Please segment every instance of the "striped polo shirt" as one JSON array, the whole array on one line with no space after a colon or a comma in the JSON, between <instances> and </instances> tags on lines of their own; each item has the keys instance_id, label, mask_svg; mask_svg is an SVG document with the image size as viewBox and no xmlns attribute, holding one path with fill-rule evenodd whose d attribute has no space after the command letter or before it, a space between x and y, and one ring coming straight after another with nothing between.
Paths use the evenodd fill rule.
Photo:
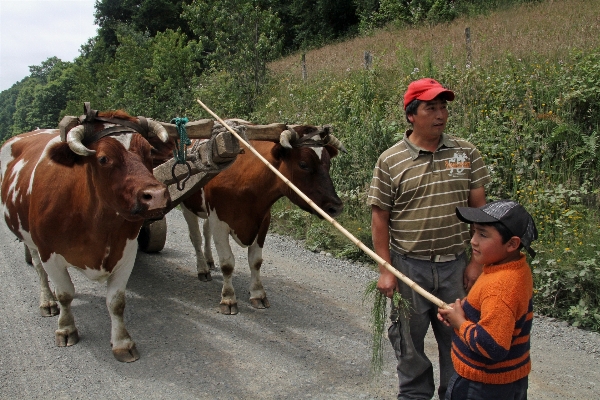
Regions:
<instances>
[{"instance_id":1,"label":"striped polo shirt","mask_svg":"<svg viewBox=\"0 0 600 400\"><path fill-rule=\"evenodd\" d=\"M480 154L474 145L464 140L443 134L435 152L428 151L416 146L407 139L413 130L407 130L402 140L381 154L375 166L367 201L369 205L374 205L390 213L390 244L393 251L403 254L418 256L426 256L456 254L463 252L470 238L468 225L457 218L455 212L456 207L466 207L470 190L483 186L491 180Z\"/></svg>"}]
</instances>

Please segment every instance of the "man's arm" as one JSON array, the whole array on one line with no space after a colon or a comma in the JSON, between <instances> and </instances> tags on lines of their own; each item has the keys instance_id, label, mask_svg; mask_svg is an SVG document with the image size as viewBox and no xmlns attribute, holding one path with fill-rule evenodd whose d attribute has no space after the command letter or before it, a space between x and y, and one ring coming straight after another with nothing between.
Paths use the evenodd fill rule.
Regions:
<instances>
[{"instance_id":1,"label":"man's arm","mask_svg":"<svg viewBox=\"0 0 600 400\"><path fill-rule=\"evenodd\" d=\"M374 251L382 258L391 265L391 259L389 243L390 243L389 228L390 212L383 210L377 206L372 205L372 221L371 226ZM384 264L379 264L380 277L378 278L377 288L381 293L387 297L392 298L393 296L394 290L397 290L397 278L382 265Z\"/></svg>"},{"instance_id":2,"label":"man's arm","mask_svg":"<svg viewBox=\"0 0 600 400\"><path fill-rule=\"evenodd\" d=\"M480 264L476 263L471 260L467 266L464 273L463 278L463 284L465 291L469 291L482 272L483 266ZM471 189L469 193L468 202L468 206L477 208L482 206L486 204L485 190L483 186L482 187Z\"/></svg>"},{"instance_id":3,"label":"man's arm","mask_svg":"<svg viewBox=\"0 0 600 400\"><path fill-rule=\"evenodd\" d=\"M473 189L471 189L469 193L468 200L468 206L471 207L478 208L486 204L485 188L483 186Z\"/></svg>"}]
</instances>

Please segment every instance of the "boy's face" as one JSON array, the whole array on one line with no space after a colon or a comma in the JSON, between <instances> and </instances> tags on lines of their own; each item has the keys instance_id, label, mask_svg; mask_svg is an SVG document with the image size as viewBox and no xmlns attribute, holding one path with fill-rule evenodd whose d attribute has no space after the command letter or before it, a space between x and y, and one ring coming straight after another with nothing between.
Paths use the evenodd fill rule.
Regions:
<instances>
[{"instance_id":1,"label":"boy's face","mask_svg":"<svg viewBox=\"0 0 600 400\"><path fill-rule=\"evenodd\" d=\"M482 225L475 223L473 225L474 233L471 239L472 251L472 259L476 262L484 265L499 264L515 260L515 252L518 255L518 243L515 249L514 240L510 240L506 243L503 243L502 237L498 231L492 226Z\"/></svg>"}]
</instances>

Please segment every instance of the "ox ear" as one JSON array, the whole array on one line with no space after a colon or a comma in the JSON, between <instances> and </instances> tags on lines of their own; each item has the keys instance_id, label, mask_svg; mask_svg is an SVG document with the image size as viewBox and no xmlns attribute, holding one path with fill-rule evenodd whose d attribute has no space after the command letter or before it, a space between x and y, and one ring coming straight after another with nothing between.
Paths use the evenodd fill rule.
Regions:
<instances>
[{"instance_id":1,"label":"ox ear","mask_svg":"<svg viewBox=\"0 0 600 400\"><path fill-rule=\"evenodd\" d=\"M73 152L69 147L68 143L64 142L58 142L50 147L48 153L48 157L54 162L62 165L67 167L71 167L78 162L80 162L82 157Z\"/></svg>"},{"instance_id":2,"label":"ox ear","mask_svg":"<svg viewBox=\"0 0 600 400\"><path fill-rule=\"evenodd\" d=\"M331 158L332 158L336 157L339 153L339 151L335 146L331 145L328 145L324 146L327 152L329 153L330 157Z\"/></svg>"},{"instance_id":3,"label":"ox ear","mask_svg":"<svg viewBox=\"0 0 600 400\"><path fill-rule=\"evenodd\" d=\"M291 150L291 149L286 148L282 145L279 143L275 143L271 150L271 154L274 159L278 161L284 160Z\"/></svg>"}]
</instances>

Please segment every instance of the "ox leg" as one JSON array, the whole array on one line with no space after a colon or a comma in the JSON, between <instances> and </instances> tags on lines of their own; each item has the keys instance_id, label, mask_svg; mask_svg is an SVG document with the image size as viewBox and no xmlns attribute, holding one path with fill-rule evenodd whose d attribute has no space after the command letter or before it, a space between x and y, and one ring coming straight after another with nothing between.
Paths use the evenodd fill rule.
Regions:
<instances>
[{"instance_id":1,"label":"ox leg","mask_svg":"<svg viewBox=\"0 0 600 400\"><path fill-rule=\"evenodd\" d=\"M262 247L255 241L248 249L248 258L251 274L251 279L249 291L250 291L250 300L251 304L254 308L261 309L270 307L270 304L260 278L260 269L263 261L262 254Z\"/></svg>"},{"instance_id":2,"label":"ox leg","mask_svg":"<svg viewBox=\"0 0 600 400\"><path fill-rule=\"evenodd\" d=\"M214 236L214 240L218 255L223 277L223 283L220 306L220 313L227 315L234 315L238 313L238 306L234 288L232 282L232 277L235 265L235 259L229 243L229 231L228 227L225 223L218 221L211 221Z\"/></svg>"},{"instance_id":3,"label":"ox leg","mask_svg":"<svg viewBox=\"0 0 600 400\"><path fill-rule=\"evenodd\" d=\"M56 299L50 288L47 274L43 267L37 250L27 247L31 255L32 262L39 278L40 288L40 299L39 308L41 316L46 317L54 316L59 314L59 311Z\"/></svg>"},{"instance_id":4,"label":"ox leg","mask_svg":"<svg viewBox=\"0 0 600 400\"><path fill-rule=\"evenodd\" d=\"M124 313L126 301L125 292L128 280L134 265L137 248L137 240L128 240L123 257L120 262L116 265L108 279L107 284L106 304L108 309L111 321L111 342L113 355L118 361L125 362L132 362L138 360L140 356L136 348L135 342L131 338L125 326L124 319Z\"/></svg>"},{"instance_id":5,"label":"ox leg","mask_svg":"<svg viewBox=\"0 0 600 400\"><path fill-rule=\"evenodd\" d=\"M182 213L188 226L189 236L195 250L196 255L198 279L205 282L213 280L212 279L209 266L202 250L202 235L199 226L199 220L198 216L181 204ZM214 262L213 264L213 270L214 268Z\"/></svg>"},{"instance_id":6,"label":"ox leg","mask_svg":"<svg viewBox=\"0 0 600 400\"><path fill-rule=\"evenodd\" d=\"M203 222L204 247L204 256L207 264L210 270L215 270L214 258L213 257L211 243L212 245L212 233L210 228L210 224L208 219L204 219Z\"/></svg>"},{"instance_id":7,"label":"ox leg","mask_svg":"<svg viewBox=\"0 0 600 400\"><path fill-rule=\"evenodd\" d=\"M71 310L71 304L75 293L75 289L67 269L68 265L62 256L54 254L44 263L44 267L55 288L56 297L60 305L60 313L58 323L58 328L55 332L55 344L60 347L71 346L77 343L79 340L78 332L74 321L74 317Z\"/></svg>"}]
</instances>

